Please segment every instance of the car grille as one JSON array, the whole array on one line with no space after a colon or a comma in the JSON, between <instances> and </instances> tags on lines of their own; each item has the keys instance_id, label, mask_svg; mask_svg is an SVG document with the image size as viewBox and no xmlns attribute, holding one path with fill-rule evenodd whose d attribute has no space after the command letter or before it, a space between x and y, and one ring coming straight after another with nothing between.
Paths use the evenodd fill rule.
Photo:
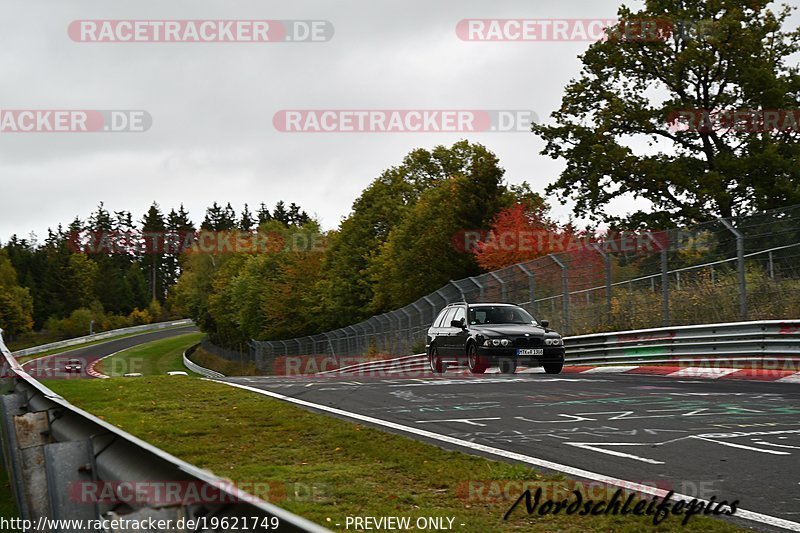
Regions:
<instances>
[{"instance_id":1,"label":"car grille","mask_svg":"<svg viewBox=\"0 0 800 533\"><path fill-rule=\"evenodd\" d=\"M523 338L518 338L514 340L514 346L520 348L541 347L543 342L541 338L533 337L525 337Z\"/></svg>"}]
</instances>

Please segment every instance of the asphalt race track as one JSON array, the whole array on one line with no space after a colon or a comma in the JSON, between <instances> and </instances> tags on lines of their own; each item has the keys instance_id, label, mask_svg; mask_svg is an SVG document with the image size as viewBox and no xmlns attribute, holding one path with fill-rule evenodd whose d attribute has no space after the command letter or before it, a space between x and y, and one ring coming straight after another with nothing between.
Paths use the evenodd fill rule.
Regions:
<instances>
[{"instance_id":1,"label":"asphalt race track","mask_svg":"<svg viewBox=\"0 0 800 533\"><path fill-rule=\"evenodd\" d=\"M568 468L554 468L581 477L568 467L636 483L640 483L703 499L739 500L737 516L747 518L747 512L761 513L768 518L751 515L747 526L775 530L767 524L800 531L800 388L799 384L749 381L684 380L636 375L592 373L551 376L542 374L422 377L392 379L364 377L266 377L228 378L223 381L287 397L306 407L353 419L350 413L363 422L381 425L380 420L390 423L388 429L450 448L548 467L546 460ZM517 454L540 461L526 461Z\"/></svg>"},{"instance_id":2,"label":"asphalt race track","mask_svg":"<svg viewBox=\"0 0 800 533\"><path fill-rule=\"evenodd\" d=\"M164 329L100 343L90 346L80 347L58 354L39 358L23 363L23 367L30 375L39 380L56 379L92 378L92 376L86 373L91 364L102 358L128 348L149 342L198 331L195 325L175 328ZM82 364L80 373L69 374L65 370L65 366L70 359L79 359Z\"/></svg>"}]
</instances>

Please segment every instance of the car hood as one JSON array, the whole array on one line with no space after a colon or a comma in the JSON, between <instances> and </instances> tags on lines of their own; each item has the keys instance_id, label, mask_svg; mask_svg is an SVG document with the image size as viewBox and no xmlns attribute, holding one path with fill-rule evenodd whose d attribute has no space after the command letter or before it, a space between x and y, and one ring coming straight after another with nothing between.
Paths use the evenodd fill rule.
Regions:
<instances>
[{"instance_id":1,"label":"car hood","mask_svg":"<svg viewBox=\"0 0 800 533\"><path fill-rule=\"evenodd\" d=\"M544 336L544 328L537 326L521 324L490 324L485 325L473 325L469 327L475 332L487 336L523 336L526 334L539 337Z\"/></svg>"}]
</instances>

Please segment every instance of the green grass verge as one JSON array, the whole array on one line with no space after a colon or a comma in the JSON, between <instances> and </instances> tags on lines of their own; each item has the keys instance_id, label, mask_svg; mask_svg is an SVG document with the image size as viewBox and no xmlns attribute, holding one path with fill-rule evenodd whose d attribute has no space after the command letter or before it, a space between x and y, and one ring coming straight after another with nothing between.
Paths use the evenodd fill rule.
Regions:
<instances>
[{"instance_id":1,"label":"green grass verge","mask_svg":"<svg viewBox=\"0 0 800 533\"><path fill-rule=\"evenodd\" d=\"M195 363L205 368L219 372L226 376L252 376L261 375L254 362L249 361L245 362L231 361L218 356L200 347L199 347L188 357Z\"/></svg>"},{"instance_id":2,"label":"green grass verge","mask_svg":"<svg viewBox=\"0 0 800 533\"><path fill-rule=\"evenodd\" d=\"M112 377L117 377L127 373L140 373L144 375L163 375L170 371L185 371L191 375L196 375L183 365L182 355L185 350L202 339L205 334L196 332L150 342L133 347L120 352L116 355L102 360L96 365L95 369Z\"/></svg>"},{"instance_id":3,"label":"green grass verge","mask_svg":"<svg viewBox=\"0 0 800 533\"><path fill-rule=\"evenodd\" d=\"M72 402L135 435L191 463L235 481L240 487L333 530L344 530L346 516L404 516L413 517L434 516L454 518L453 529L466 532L507 531L621 532L656 531L738 531L736 527L719 520L694 516L685 528L678 517L670 517L655 528L651 518L626 516L526 515L523 504L506 522L502 517L521 491L511 490L508 497L483 491L470 493L467 483L471 480L509 482L526 481L566 487L570 481L559 475L545 474L524 466L513 465L452 451L332 417L316 414L290 404L206 380L185 377L178 389L174 377L157 376L134 379L55 381L47 384Z\"/></svg>"}]
</instances>

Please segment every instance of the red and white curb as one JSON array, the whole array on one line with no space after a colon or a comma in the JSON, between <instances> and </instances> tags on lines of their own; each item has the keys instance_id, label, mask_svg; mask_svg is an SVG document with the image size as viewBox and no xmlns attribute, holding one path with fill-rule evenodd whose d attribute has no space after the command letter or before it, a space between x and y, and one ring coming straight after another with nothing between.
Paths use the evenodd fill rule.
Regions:
<instances>
[{"instance_id":1,"label":"red and white curb","mask_svg":"<svg viewBox=\"0 0 800 533\"><path fill-rule=\"evenodd\" d=\"M563 368L562 373L601 374L635 374L687 379L715 379L768 381L786 383L800 383L800 373L796 370L763 369L753 368L722 368L706 366L644 365L589 366L584 365L568 365ZM316 374L329 377L342 376L387 377L409 375L418 376L431 370L424 354L393 359L366 362ZM470 371L462 366L448 368L446 375L471 375ZM517 369L517 374L545 373L541 367L527 368L521 367ZM489 368L485 374L499 374L499 368Z\"/></svg>"},{"instance_id":2,"label":"red and white curb","mask_svg":"<svg viewBox=\"0 0 800 533\"><path fill-rule=\"evenodd\" d=\"M111 377L101 373L94 368L95 366L102 359L98 359L89 364L86 369L86 372L89 376L100 379L106 379Z\"/></svg>"}]
</instances>

